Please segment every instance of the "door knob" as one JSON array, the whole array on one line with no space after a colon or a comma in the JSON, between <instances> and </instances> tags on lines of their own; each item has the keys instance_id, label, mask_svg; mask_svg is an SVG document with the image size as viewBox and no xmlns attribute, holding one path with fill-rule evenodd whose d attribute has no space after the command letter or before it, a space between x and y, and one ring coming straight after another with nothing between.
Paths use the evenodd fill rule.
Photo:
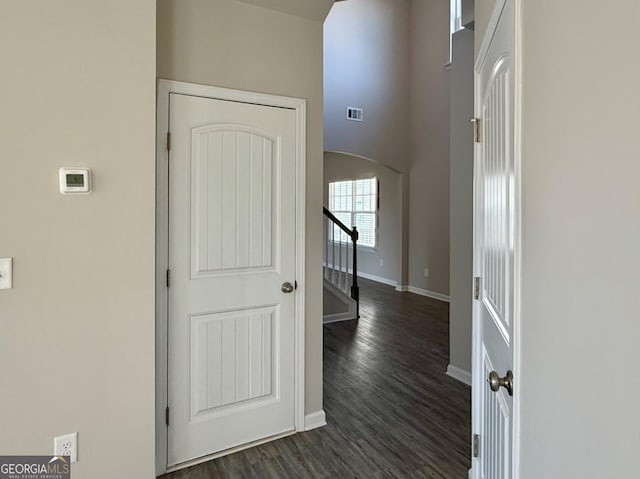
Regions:
<instances>
[{"instance_id":1,"label":"door knob","mask_svg":"<svg viewBox=\"0 0 640 479\"><path fill-rule=\"evenodd\" d=\"M493 392L497 392L500 388L500 387L504 387L508 392L510 396L513 396L513 374L511 370L509 370L504 378L501 378L495 370L490 372L488 380L490 388Z\"/></svg>"},{"instance_id":2,"label":"door knob","mask_svg":"<svg viewBox=\"0 0 640 479\"><path fill-rule=\"evenodd\" d=\"M281 287L281 291L284 293L290 293L294 291L294 286L289 282L284 282Z\"/></svg>"}]
</instances>

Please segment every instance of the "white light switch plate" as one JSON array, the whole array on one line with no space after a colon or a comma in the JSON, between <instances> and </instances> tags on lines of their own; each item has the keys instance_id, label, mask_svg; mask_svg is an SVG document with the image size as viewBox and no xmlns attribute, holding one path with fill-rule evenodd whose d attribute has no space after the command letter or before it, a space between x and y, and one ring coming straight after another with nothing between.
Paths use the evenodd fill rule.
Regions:
<instances>
[{"instance_id":1,"label":"white light switch plate","mask_svg":"<svg viewBox=\"0 0 640 479\"><path fill-rule=\"evenodd\" d=\"M0 258L0 289L12 289L12 258Z\"/></svg>"}]
</instances>

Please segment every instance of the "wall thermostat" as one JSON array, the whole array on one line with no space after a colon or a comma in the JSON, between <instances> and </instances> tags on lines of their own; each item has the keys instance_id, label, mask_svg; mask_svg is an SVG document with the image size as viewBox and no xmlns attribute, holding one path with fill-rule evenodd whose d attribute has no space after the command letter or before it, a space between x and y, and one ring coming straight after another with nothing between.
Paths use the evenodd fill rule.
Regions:
<instances>
[{"instance_id":1,"label":"wall thermostat","mask_svg":"<svg viewBox=\"0 0 640 479\"><path fill-rule=\"evenodd\" d=\"M91 173L90 169L84 168L68 168L64 167L59 169L59 180L60 192L63 194L87 194L91 192Z\"/></svg>"}]
</instances>

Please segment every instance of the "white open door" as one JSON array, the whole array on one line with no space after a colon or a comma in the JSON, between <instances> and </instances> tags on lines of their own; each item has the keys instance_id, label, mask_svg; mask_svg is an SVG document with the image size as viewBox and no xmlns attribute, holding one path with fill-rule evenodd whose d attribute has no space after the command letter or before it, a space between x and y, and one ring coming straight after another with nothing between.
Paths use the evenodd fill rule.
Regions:
<instances>
[{"instance_id":1,"label":"white open door","mask_svg":"<svg viewBox=\"0 0 640 479\"><path fill-rule=\"evenodd\" d=\"M296 282L298 151L298 112L294 109L206 97L201 94L168 93L168 124L171 144L168 159L168 263L170 279L167 295L168 306L167 361L168 372L167 393L168 415L166 464L171 469L197 459L296 430L297 395L302 387L296 377L296 334Z\"/></svg>"},{"instance_id":2,"label":"white open door","mask_svg":"<svg viewBox=\"0 0 640 479\"><path fill-rule=\"evenodd\" d=\"M520 174L516 149L516 102L515 13L515 0L498 1L476 64L476 141L474 175L474 242L475 298L473 311L474 333L473 378L473 421L474 443L473 477L485 479L516 479L517 437L514 418L517 379L512 373L517 370L519 278L519 234Z\"/></svg>"}]
</instances>

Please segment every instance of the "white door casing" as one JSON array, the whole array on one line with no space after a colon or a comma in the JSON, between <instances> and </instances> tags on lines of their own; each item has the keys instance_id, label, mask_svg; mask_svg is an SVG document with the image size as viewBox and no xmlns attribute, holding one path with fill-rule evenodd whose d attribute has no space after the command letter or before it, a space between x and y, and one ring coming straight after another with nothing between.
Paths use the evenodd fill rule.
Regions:
<instances>
[{"instance_id":1,"label":"white door casing","mask_svg":"<svg viewBox=\"0 0 640 479\"><path fill-rule=\"evenodd\" d=\"M473 312L473 432L479 436L478 456L472 462L472 477L479 479L516 479L518 475L518 435L520 390L518 386L519 373L520 229L519 84L518 46L516 32L519 16L519 5L516 0L502 0L497 3L475 66L476 116L479 120L480 136L475 148L474 181L474 276L480 278L479 298L474 301ZM490 371L495 371L504 378L509 370L513 372L513 397L503 386L495 393L490 388L488 382Z\"/></svg>"},{"instance_id":2,"label":"white door casing","mask_svg":"<svg viewBox=\"0 0 640 479\"><path fill-rule=\"evenodd\" d=\"M161 80L159 96L166 97L166 109L158 114L166 114L171 138L165 190L158 188L158 203L169 209L166 222L158 227L166 229L168 239L158 240L158 268L164 256L172 281L159 297L159 329L166 327L164 335L159 331L159 366L166 360L164 383L159 385L158 413L163 413L162 400L170 407L170 427L157 420L158 440L165 441L164 458L157 461L157 472L186 465L195 460L268 438L303 428L303 288L288 294L281 291L282 283L302 284L301 235L303 179L303 129L304 101L179 83ZM160 162L168 160L159 152L158 185L163 181Z\"/></svg>"}]
</instances>

